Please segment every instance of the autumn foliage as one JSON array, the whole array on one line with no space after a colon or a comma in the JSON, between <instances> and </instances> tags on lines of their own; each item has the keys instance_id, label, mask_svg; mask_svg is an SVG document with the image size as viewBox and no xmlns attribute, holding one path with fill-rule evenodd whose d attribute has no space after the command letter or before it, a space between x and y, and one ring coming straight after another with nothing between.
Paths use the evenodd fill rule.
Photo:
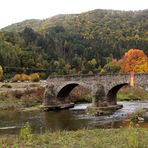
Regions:
<instances>
[{"instance_id":1,"label":"autumn foliage","mask_svg":"<svg viewBox=\"0 0 148 148\"><path fill-rule=\"evenodd\" d=\"M121 70L124 72L129 72L133 71L135 72L139 72L143 73L144 72L148 72L148 58L144 52L142 51L144 50L134 49L130 49L129 51L125 53L122 59Z\"/></svg>"},{"instance_id":2,"label":"autumn foliage","mask_svg":"<svg viewBox=\"0 0 148 148\"><path fill-rule=\"evenodd\" d=\"M22 81L22 82L25 81L31 81L35 82L39 81L40 78L38 73L33 73L29 75L25 74L18 74L14 75L14 77L12 79L13 82Z\"/></svg>"},{"instance_id":3,"label":"autumn foliage","mask_svg":"<svg viewBox=\"0 0 148 148\"><path fill-rule=\"evenodd\" d=\"M31 80L31 81L35 82L39 81L40 77L38 73L34 73L29 75Z\"/></svg>"},{"instance_id":4,"label":"autumn foliage","mask_svg":"<svg viewBox=\"0 0 148 148\"><path fill-rule=\"evenodd\" d=\"M3 70L1 64L0 66L0 81L2 79L3 75Z\"/></svg>"}]
</instances>

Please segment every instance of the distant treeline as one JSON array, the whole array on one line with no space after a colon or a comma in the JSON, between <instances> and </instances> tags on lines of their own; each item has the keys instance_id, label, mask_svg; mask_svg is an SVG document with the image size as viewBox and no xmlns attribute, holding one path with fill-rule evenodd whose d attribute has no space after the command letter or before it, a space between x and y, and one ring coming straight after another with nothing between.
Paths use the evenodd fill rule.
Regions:
<instances>
[{"instance_id":1,"label":"distant treeline","mask_svg":"<svg viewBox=\"0 0 148 148\"><path fill-rule=\"evenodd\" d=\"M102 10L94 10L86 13L71 15L61 15L53 17L49 19L43 20L30 20L9 26L5 28L0 31L0 63L3 67L7 67L6 72L11 73L11 71L15 71L15 66L17 73L27 72L28 73L36 69L44 71L38 71L45 73L47 72L43 70L47 70L49 74L75 74L79 73L85 74L91 71L94 73L100 72L103 67L112 59L120 59L126 51L132 48L137 49L142 49L148 55L148 10L131 12L133 11L124 11Z\"/></svg>"}]
</instances>

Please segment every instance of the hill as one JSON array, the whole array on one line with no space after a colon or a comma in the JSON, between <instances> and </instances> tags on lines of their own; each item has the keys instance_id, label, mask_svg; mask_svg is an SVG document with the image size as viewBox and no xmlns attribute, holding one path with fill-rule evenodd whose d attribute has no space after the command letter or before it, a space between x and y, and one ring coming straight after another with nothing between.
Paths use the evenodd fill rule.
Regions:
<instances>
[{"instance_id":1,"label":"hill","mask_svg":"<svg viewBox=\"0 0 148 148\"><path fill-rule=\"evenodd\" d=\"M19 67L26 69L27 68L31 68L48 69L52 73L60 74L79 73L87 73L90 71L96 72L107 63L109 59L113 58L120 59L126 51L132 48L144 50L147 55L148 53L148 10L138 11L126 11L104 10L95 10L79 14L59 15L43 20L28 20L15 24L9 26L0 30L0 58L0 64L4 66Z\"/></svg>"}]
</instances>

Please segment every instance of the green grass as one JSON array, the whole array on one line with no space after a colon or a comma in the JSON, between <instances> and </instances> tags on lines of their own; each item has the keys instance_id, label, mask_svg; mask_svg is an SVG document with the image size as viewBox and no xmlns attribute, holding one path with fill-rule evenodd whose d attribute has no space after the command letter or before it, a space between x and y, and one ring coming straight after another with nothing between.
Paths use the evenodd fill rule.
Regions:
<instances>
[{"instance_id":1,"label":"green grass","mask_svg":"<svg viewBox=\"0 0 148 148\"><path fill-rule=\"evenodd\" d=\"M4 148L7 147L12 147L17 148L22 147L33 148L31 147L42 148L147 148L148 144L148 130L146 129L131 128L123 129L125 128L117 129L97 129L89 130L85 129L76 131L72 131L52 132L54 133L49 132L44 134L34 135L31 132L31 130L28 124L27 124L24 129L21 130L20 135L16 137L12 136L2 137L0 139L0 147Z\"/></svg>"},{"instance_id":2,"label":"green grass","mask_svg":"<svg viewBox=\"0 0 148 148\"><path fill-rule=\"evenodd\" d=\"M130 87L126 87L122 89L118 92L117 97L117 99L120 101L125 101L140 100L148 100L148 92L147 92L141 88L134 88Z\"/></svg>"}]
</instances>

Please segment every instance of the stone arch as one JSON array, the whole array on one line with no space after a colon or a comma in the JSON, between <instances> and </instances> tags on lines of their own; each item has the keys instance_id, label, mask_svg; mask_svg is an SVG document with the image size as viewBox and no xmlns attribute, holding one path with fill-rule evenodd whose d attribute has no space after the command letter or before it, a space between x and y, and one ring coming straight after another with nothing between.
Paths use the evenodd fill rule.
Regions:
<instances>
[{"instance_id":1,"label":"stone arch","mask_svg":"<svg viewBox=\"0 0 148 148\"><path fill-rule=\"evenodd\" d=\"M70 84L65 85L58 93L57 96L59 98L67 97L72 90L77 86L80 85L76 83L72 83Z\"/></svg>"},{"instance_id":2,"label":"stone arch","mask_svg":"<svg viewBox=\"0 0 148 148\"><path fill-rule=\"evenodd\" d=\"M108 91L107 96L107 101L110 102L108 103L113 105L117 104L117 99L116 101L117 97L117 93L120 89L121 88L124 86L129 85L129 83L120 83L122 84L118 84L114 86Z\"/></svg>"},{"instance_id":3,"label":"stone arch","mask_svg":"<svg viewBox=\"0 0 148 148\"><path fill-rule=\"evenodd\" d=\"M87 84L85 84L82 82L67 82L59 86L57 90L56 95L57 98L61 98L68 97L69 93L77 86L80 85L86 88L88 88Z\"/></svg>"}]
</instances>

